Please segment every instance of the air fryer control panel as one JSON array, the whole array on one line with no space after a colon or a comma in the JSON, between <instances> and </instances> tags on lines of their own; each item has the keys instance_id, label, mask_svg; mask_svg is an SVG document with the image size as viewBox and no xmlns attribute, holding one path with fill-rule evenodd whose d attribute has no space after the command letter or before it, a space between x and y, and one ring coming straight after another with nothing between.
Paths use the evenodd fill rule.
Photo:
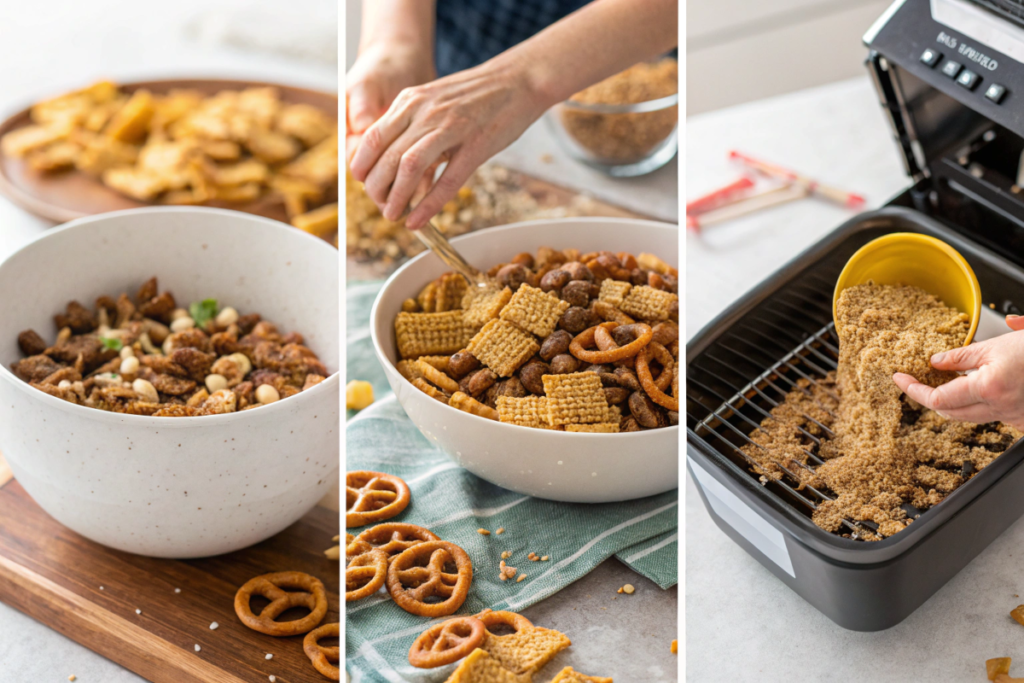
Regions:
<instances>
[{"instance_id":1,"label":"air fryer control panel","mask_svg":"<svg viewBox=\"0 0 1024 683\"><path fill-rule=\"evenodd\" d=\"M983 116L1024 137L1024 29L980 4L969 0L897 0L864 37L865 43L894 65Z\"/></svg>"}]
</instances>

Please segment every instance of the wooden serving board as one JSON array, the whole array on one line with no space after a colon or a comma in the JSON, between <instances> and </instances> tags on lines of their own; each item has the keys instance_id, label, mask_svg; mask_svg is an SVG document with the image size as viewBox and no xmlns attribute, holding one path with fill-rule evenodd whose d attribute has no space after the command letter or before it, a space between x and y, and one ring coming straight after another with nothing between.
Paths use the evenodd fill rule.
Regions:
<instances>
[{"instance_id":1,"label":"wooden serving board","mask_svg":"<svg viewBox=\"0 0 1024 683\"><path fill-rule=\"evenodd\" d=\"M181 561L146 558L105 548L65 528L45 513L13 478L0 455L0 600L154 683L238 683L265 680L273 673L281 683L318 683L327 680L314 670L302 649L302 637L276 638L253 631L242 625L232 610L235 590L253 576L274 571L299 570L319 577L327 586L330 608L324 624L339 621L339 562L326 559L321 551L333 545L331 539L340 532L339 513L320 506L280 534L251 548L208 559ZM295 610L295 614L284 613L284 619L301 617L304 610ZM262 597L253 600L254 611L262 607ZM211 631L210 624L216 621L220 627Z\"/></svg>"}]
</instances>

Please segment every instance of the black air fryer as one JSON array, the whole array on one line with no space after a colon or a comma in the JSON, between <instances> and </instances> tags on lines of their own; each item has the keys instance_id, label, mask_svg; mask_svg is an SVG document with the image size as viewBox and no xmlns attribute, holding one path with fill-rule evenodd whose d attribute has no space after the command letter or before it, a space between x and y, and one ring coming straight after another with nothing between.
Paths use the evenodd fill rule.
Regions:
<instances>
[{"instance_id":1,"label":"black air fryer","mask_svg":"<svg viewBox=\"0 0 1024 683\"><path fill-rule=\"evenodd\" d=\"M840 626L857 631L885 630L906 618L1024 513L1024 443L1018 443L900 533L878 542L857 540L872 523L847 521L843 536L827 533L810 522L811 513L831 492L798 487L793 476L762 484L739 448L748 443L750 434L801 378L816 382L837 366L839 343L832 324L832 295L837 278L849 257L867 242L891 232L919 232L947 241L967 259L979 279L984 299L1000 313L1019 313L1024 303L1024 191L1018 184L1024 149L1024 0L897 0L865 35L868 67L912 185L879 210L860 214L817 243L718 316L687 344L687 466L716 525L780 579Z\"/></svg>"}]
</instances>

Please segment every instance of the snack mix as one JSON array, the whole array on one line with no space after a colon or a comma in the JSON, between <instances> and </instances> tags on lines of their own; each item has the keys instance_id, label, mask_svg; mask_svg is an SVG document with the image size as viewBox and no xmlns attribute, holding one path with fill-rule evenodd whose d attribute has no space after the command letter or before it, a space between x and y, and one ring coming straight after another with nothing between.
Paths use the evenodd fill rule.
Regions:
<instances>
[{"instance_id":1,"label":"snack mix","mask_svg":"<svg viewBox=\"0 0 1024 683\"><path fill-rule=\"evenodd\" d=\"M395 321L400 373L422 392L454 408L489 419L525 427L575 432L614 433L667 427L678 423L679 347L677 271L654 255L602 252L582 254L576 249L558 250L542 246L536 256L524 252L488 271L494 285L471 288L459 274L447 273L425 287L416 298L407 300Z\"/></svg>"},{"instance_id":2,"label":"snack mix","mask_svg":"<svg viewBox=\"0 0 1024 683\"><path fill-rule=\"evenodd\" d=\"M904 372L933 387L955 379L956 373L935 370L930 364L932 354L963 346L970 325L966 315L949 307L930 294L916 287L866 284L844 289L838 301L836 323L840 341L838 370L813 383L804 378L750 437L755 444L743 447L743 452L758 464L754 471L765 481L787 477L784 467L800 478L800 486L812 485L835 499L819 503L811 519L824 530L853 537L847 523L858 526L857 539L880 540L905 529L923 511L935 505L993 461L1023 434L1003 423L974 424L947 419L907 398L892 380L894 372ZM825 461L819 467L809 467L811 453Z\"/></svg>"},{"instance_id":3,"label":"snack mix","mask_svg":"<svg viewBox=\"0 0 1024 683\"><path fill-rule=\"evenodd\" d=\"M6 134L0 141L0 148L5 156L24 159L30 169L44 174L75 170L138 202L167 204L282 205L294 225L325 238L337 232L338 139L337 120L309 104L285 103L275 87L254 87L241 90L224 90L212 95L184 89L157 94L144 89L126 92L113 82L102 81L86 88L35 104L30 111L31 123Z\"/></svg>"},{"instance_id":4,"label":"snack mix","mask_svg":"<svg viewBox=\"0 0 1024 683\"><path fill-rule=\"evenodd\" d=\"M159 292L155 276L142 285L133 300L124 292L116 299L101 295L92 311L75 300L67 304L66 311L53 317L59 332L51 346L33 329L18 334L18 346L25 357L10 366L15 375L39 390L77 405L119 413L165 417L181 417L214 415L252 409L291 397L322 382L329 373L297 331L282 335L274 324L253 313L241 315L232 307L220 308L213 298L193 303L188 310L179 307L170 291Z\"/></svg>"}]
</instances>

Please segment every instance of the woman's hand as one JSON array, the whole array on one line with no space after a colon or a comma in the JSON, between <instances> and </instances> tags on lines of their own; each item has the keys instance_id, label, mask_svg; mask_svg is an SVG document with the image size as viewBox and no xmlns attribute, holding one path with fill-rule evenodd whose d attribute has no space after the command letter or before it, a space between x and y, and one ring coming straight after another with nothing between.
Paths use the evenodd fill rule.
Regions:
<instances>
[{"instance_id":1,"label":"woman's hand","mask_svg":"<svg viewBox=\"0 0 1024 683\"><path fill-rule=\"evenodd\" d=\"M549 106L532 89L525 71L512 60L493 60L486 64L428 83L403 90L385 114L365 133L349 163L353 176L364 183L368 195L381 207L385 218L398 221L426 174L447 158L448 165L436 183L405 220L410 229L420 228L450 200L478 166L519 137Z\"/></svg>"},{"instance_id":2,"label":"woman's hand","mask_svg":"<svg viewBox=\"0 0 1024 683\"><path fill-rule=\"evenodd\" d=\"M402 90L429 82L436 77L433 59L421 50L408 45L379 42L368 46L361 52L346 77L347 123L347 154L350 159L362 136L388 109Z\"/></svg>"},{"instance_id":3,"label":"woman's hand","mask_svg":"<svg viewBox=\"0 0 1024 683\"><path fill-rule=\"evenodd\" d=\"M1007 316L1006 323L1014 332L933 356L931 360L932 366L939 370L958 371L977 370L936 388L922 384L910 375L898 372L893 378L896 383L910 398L950 419L974 423L1002 422L1024 430L1024 316Z\"/></svg>"}]
</instances>

